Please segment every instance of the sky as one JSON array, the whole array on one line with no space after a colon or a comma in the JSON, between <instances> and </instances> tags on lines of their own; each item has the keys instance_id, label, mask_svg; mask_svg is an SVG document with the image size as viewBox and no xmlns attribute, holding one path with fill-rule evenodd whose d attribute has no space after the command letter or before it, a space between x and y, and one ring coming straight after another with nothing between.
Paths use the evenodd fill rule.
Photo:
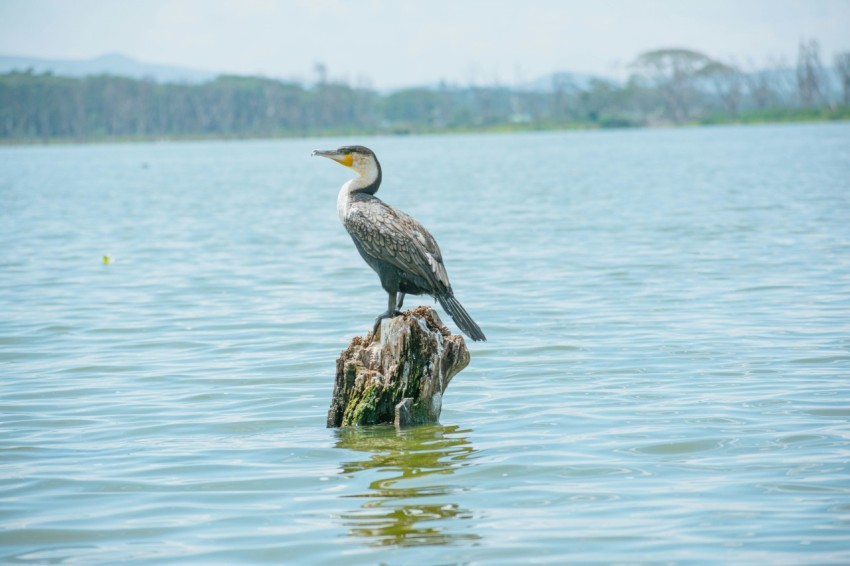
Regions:
<instances>
[{"instance_id":1,"label":"sky","mask_svg":"<svg viewBox=\"0 0 850 566\"><path fill-rule=\"evenodd\" d=\"M383 89L446 82L465 84L520 84L560 70L624 78L628 63L643 51L666 47L683 47L698 50L716 58L745 64L780 57L793 63L800 39L817 39L825 63L829 63L837 51L850 51L850 0L512 0L143 0L0 0L0 54L81 60L109 53L121 53L145 62L222 72L314 81L317 62L326 65L328 77Z\"/></svg>"}]
</instances>

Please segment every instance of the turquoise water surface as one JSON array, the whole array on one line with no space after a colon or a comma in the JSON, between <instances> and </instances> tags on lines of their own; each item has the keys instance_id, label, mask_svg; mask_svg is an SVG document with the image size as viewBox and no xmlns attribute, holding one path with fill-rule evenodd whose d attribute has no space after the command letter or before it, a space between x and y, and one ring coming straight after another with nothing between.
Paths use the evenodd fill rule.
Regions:
<instances>
[{"instance_id":1,"label":"turquoise water surface","mask_svg":"<svg viewBox=\"0 0 850 566\"><path fill-rule=\"evenodd\" d=\"M0 147L0 563L506 564L584 562L710 562L806 564L850 561L850 123L530 134L26 147ZM385 167L380 197L416 216L438 238L458 297L490 339L469 345L473 361L451 384L443 401L442 424L397 432L388 428L325 429L337 354L387 305L376 276L360 258L336 217L336 194L349 171L309 153L354 141L374 148Z\"/></svg>"}]
</instances>

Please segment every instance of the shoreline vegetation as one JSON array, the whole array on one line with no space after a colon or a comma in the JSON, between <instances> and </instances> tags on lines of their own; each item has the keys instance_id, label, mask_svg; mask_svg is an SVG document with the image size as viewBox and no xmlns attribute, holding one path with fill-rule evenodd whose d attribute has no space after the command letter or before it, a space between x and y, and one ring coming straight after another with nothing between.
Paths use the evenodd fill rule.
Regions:
<instances>
[{"instance_id":1,"label":"shoreline vegetation","mask_svg":"<svg viewBox=\"0 0 850 566\"><path fill-rule=\"evenodd\" d=\"M247 76L223 76L198 84L166 83L108 75L73 78L28 70L0 74L0 145L29 144L258 139L353 136L486 133L770 123L850 120L850 52L836 54L833 67L823 67L817 42L802 41L795 67L780 60L746 68L686 49L668 49L646 52L631 62L629 79L622 83L600 78L583 79L566 73L552 75L549 80L530 85L476 84L409 88L386 93L377 92L364 80L354 85L330 78L324 65L316 65L317 81L309 86L297 82Z\"/></svg>"},{"instance_id":2,"label":"shoreline vegetation","mask_svg":"<svg viewBox=\"0 0 850 566\"><path fill-rule=\"evenodd\" d=\"M388 130L362 129L333 129L302 134L284 131L261 134L252 133L159 135L100 135L81 137L61 137L0 139L0 146L55 145L112 143L136 143L263 140L353 137L452 135L528 133L533 132L596 131L636 129L651 129L716 126L840 122L850 121L850 106L842 106L831 109L805 109L777 112L754 112L733 117L720 115L707 117L698 121L676 123L626 124L609 125L596 123L541 124L497 124L485 127L429 128L395 128Z\"/></svg>"}]
</instances>

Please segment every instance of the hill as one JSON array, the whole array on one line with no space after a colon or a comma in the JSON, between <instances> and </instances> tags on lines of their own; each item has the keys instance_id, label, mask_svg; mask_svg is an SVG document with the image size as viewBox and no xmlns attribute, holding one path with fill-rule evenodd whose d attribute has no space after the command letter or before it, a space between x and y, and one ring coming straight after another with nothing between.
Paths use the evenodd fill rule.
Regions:
<instances>
[{"instance_id":1,"label":"hill","mask_svg":"<svg viewBox=\"0 0 850 566\"><path fill-rule=\"evenodd\" d=\"M73 60L69 59L46 59L23 56L0 55L0 73L32 71L39 74L50 73L58 76L81 77L106 74L137 79L148 79L160 83L173 83L196 84L214 79L218 73L174 66L145 63L118 53L113 53L90 59Z\"/></svg>"}]
</instances>

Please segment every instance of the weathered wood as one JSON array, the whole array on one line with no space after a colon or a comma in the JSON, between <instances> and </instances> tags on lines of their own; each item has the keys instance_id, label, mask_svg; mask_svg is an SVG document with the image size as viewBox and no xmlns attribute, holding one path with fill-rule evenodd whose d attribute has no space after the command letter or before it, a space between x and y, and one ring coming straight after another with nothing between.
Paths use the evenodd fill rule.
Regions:
<instances>
[{"instance_id":1,"label":"weathered wood","mask_svg":"<svg viewBox=\"0 0 850 566\"><path fill-rule=\"evenodd\" d=\"M469 364L470 356L462 336L451 334L431 307L419 307L393 318L384 320L378 330L377 336L355 337L337 360L335 385L327 422L328 427L390 423L400 426L437 422L441 413L442 396L452 378Z\"/></svg>"}]
</instances>

